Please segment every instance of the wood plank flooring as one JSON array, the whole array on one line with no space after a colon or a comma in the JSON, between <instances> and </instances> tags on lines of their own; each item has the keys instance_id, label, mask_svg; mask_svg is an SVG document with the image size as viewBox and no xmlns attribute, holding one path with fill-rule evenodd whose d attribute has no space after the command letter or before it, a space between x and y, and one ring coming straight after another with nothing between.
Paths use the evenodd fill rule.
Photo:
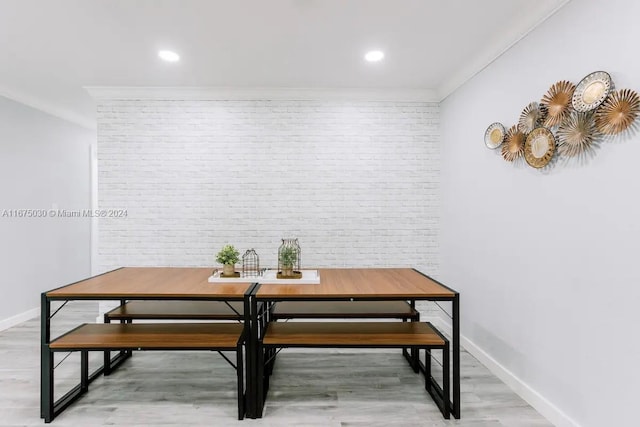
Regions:
<instances>
[{"instance_id":1,"label":"wood plank flooring","mask_svg":"<svg viewBox=\"0 0 640 427\"><path fill-rule=\"evenodd\" d=\"M263 418L258 420L236 420L235 371L214 352L137 352L110 377L101 377L89 386L89 392L53 421L52 426L66 427L113 426L170 426L351 427L404 427L412 425L428 427L457 426L480 427L533 427L552 426L547 421L469 354L462 352L462 420L444 420L425 390L423 377L413 373L398 350L330 350L290 349L281 351L278 357ZM0 332L0 426L44 426L39 416L39 350L40 328L39 318ZM97 314L97 302L72 302L55 316L53 326L54 336L84 322L93 322ZM79 355L71 354L56 370L57 398L77 382L79 377ZM91 353L91 370L101 364L101 353ZM66 354L55 355L57 364ZM440 372L434 368L434 377L439 378Z\"/></svg>"}]
</instances>

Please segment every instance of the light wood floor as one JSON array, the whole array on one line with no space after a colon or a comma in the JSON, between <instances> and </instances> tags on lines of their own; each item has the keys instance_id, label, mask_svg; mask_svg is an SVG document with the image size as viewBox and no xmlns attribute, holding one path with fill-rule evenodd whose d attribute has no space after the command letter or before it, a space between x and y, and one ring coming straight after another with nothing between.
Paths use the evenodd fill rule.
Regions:
<instances>
[{"instance_id":1,"label":"light wood floor","mask_svg":"<svg viewBox=\"0 0 640 427\"><path fill-rule=\"evenodd\" d=\"M483 426L534 427L551 425L468 353L462 352L462 420L444 420L424 388L423 377L413 373L397 350L380 351L329 350L313 351L308 350L284 350L279 354L263 419L257 420L236 420L235 372L217 353L197 352L137 352L109 378L100 377L90 385L89 392L53 421L52 426L247 426L345 427L444 426ZM45 424L39 417L39 352L40 324L37 318L0 333L0 426L40 426ZM72 302L55 316L52 328L54 335L82 322L94 322L97 312L97 303ZM56 368L57 398L78 382L80 358L74 353ZM92 369L100 365L100 353L91 358ZM63 354L56 357L56 363L63 359Z\"/></svg>"}]
</instances>

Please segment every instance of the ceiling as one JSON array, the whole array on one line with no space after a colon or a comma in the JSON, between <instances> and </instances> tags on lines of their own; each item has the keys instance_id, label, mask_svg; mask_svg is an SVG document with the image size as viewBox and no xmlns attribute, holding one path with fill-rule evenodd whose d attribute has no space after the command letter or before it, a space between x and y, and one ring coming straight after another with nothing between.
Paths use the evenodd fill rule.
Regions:
<instances>
[{"instance_id":1,"label":"ceiling","mask_svg":"<svg viewBox=\"0 0 640 427\"><path fill-rule=\"evenodd\" d=\"M204 87L248 89L303 88L317 90L338 90L417 91L430 100L441 100L565 4L567 0L169 0L0 0L0 94L89 127L95 127L95 106L85 87ZM158 49L169 49L180 53L181 62L165 63L156 57ZM370 49L383 49L386 58L379 63L366 63L363 55Z\"/></svg>"}]
</instances>

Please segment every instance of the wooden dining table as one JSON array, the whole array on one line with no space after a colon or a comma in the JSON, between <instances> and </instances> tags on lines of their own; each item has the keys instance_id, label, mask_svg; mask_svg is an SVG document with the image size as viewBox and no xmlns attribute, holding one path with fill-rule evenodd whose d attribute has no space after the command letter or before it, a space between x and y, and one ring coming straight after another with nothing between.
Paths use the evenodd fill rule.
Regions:
<instances>
[{"instance_id":1,"label":"wooden dining table","mask_svg":"<svg viewBox=\"0 0 640 427\"><path fill-rule=\"evenodd\" d=\"M322 268L317 270L321 279L319 284L265 284L258 282L251 292L251 321L253 326L250 332L252 348L257 349L260 331L259 311L258 306L261 302L266 304L281 301L392 301L403 300L413 302L422 300L435 301L446 301L451 303L451 329L449 333L451 339L452 357L452 390L450 404L452 416L460 419L460 298L459 293L416 269L408 268ZM253 351L254 355L251 378L254 382L250 388L255 394L248 407L248 417L253 418L261 417L265 399L263 383L260 374L264 361L264 354Z\"/></svg>"},{"instance_id":2,"label":"wooden dining table","mask_svg":"<svg viewBox=\"0 0 640 427\"><path fill-rule=\"evenodd\" d=\"M447 332L450 337L452 353L451 413L456 418L460 418L460 340L459 336L460 302L459 293L425 274L410 268L318 268L320 279L319 284L262 284L259 276L221 283L209 283L208 279L212 272L213 268L149 267L125 267L41 293L41 416L55 412L56 408L52 406L53 385L48 380L53 369L48 350L51 340L51 321L60 308L52 313L51 304L55 301L90 300L117 300L122 304L134 300L177 300L243 302L244 306L243 318L247 336L246 347L246 415L250 418L261 418L264 401L264 396L259 375L259 366L264 363L264 354L258 354L258 344L260 330L264 323L259 317L260 308L277 301L394 301L403 300L413 302L422 300L451 302L451 330ZM63 409L74 401L82 392L72 390L60 404ZM93 380L103 372L99 369L90 375L89 382Z\"/></svg>"}]
</instances>

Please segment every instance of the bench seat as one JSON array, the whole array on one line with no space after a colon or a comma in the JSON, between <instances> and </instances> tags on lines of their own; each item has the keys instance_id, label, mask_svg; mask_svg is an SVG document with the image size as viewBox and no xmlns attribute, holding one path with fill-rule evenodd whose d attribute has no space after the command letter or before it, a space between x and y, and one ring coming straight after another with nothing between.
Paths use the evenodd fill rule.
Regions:
<instances>
[{"instance_id":1,"label":"bench seat","mask_svg":"<svg viewBox=\"0 0 640 427\"><path fill-rule=\"evenodd\" d=\"M244 303L239 301L231 301L227 302L217 301L171 300L132 300L120 305L104 314L104 320L105 324L115 321L131 324L135 320L210 320L214 321L227 320L243 320L244 314ZM110 349L106 349L104 353L104 376L110 375L114 362L111 357ZM132 351L121 348L120 354L115 360L133 356Z\"/></svg>"},{"instance_id":2,"label":"bench seat","mask_svg":"<svg viewBox=\"0 0 640 427\"><path fill-rule=\"evenodd\" d=\"M333 301L329 302L325 301L281 301L276 303L272 310L271 319L277 319L300 318L383 318L410 319L419 320L419 312L405 301Z\"/></svg>"},{"instance_id":3,"label":"bench seat","mask_svg":"<svg viewBox=\"0 0 640 427\"><path fill-rule=\"evenodd\" d=\"M400 319L404 322L409 321L415 322L420 320L420 313L415 309L414 305L404 300L389 300L387 301L278 301L270 307L268 320L308 319ZM406 347L402 347L402 352L416 373L419 369L418 353L414 348L409 353ZM269 361L267 368L270 374L274 366L277 354L273 348L269 348L267 357Z\"/></svg>"},{"instance_id":4,"label":"bench seat","mask_svg":"<svg viewBox=\"0 0 640 427\"><path fill-rule=\"evenodd\" d=\"M428 324L419 322L283 322L270 322L267 327L262 344L266 346L289 347L400 347L442 347L446 344L444 338Z\"/></svg>"},{"instance_id":5,"label":"bench seat","mask_svg":"<svg viewBox=\"0 0 640 427\"><path fill-rule=\"evenodd\" d=\"M46 423L50 422L73 402L88 391L89 384L103 372L110 371L121 364L132 350L183 350L236 351L235 364L220 352L224 359L236 369L237 387L237 401L238 419L244 419L246 393L244 369L244 346L246 337L245 328L242 323L153 323L149 324L117 323L105 323L103 324L83 324L42 346L42 351L47 353L43 360L43 380L47 385L43 390L41 397L42 416ZM54 352L81 352L80 383L58 400L54 402ZM107 358L103 367L90 374L88 368L88 351L103 351L107 353L111 350L122 352L114 361Z\"/></svg>"},{"instance_id":6,"label":"bench seat","mask_svg":"<svg viewBox=\"0 0 640 427\"><path fill-rule=\"evenodd\" d=\"M402 348L409 347L417 353L419 349L425 349L426 354L424 367L425 379L425 387L446 419L450 418L449 342L437 329L427 322L269 322L266 327L263 338L259 344L264 348L268 360L259 363L259 378L263 378L262 388L266 394L269 388L270 367L275 349L289 347L336 348ZM431 374L431 352L434 348L442 351L442 387L438 384ZM258 406L264 405L264 400Z\"/></svg>"},{"instance_id":7,"label":"bench seat","mask_svg":"<svg viewBox=\"0 0 640 427\"><path fill-rule=\"evenodd\" d=\"M49 346L53 350L103 350L107 349L116 350L159 350L176 349L181 350L192 349L197 350L202 349L235 350L241 341L244 328L242 324L236 323L196 323L160 324L85 324L52 341Z\"/></svg>"},{"instance_id":8,"label":"bench seat","mask_svg":"<svg viewBox=\"0 0 640 427\"><path fill-rule=\"evenodd\" d=\"M134 300L126 303L110 311L105 314L105 321L118 320L148 319L167 320L181 319L204 320L235 320L243 317L244 307L243 302L231 302L227 303L219 301L171 301L149 300Z\"/></svg>"}]
</instances>

